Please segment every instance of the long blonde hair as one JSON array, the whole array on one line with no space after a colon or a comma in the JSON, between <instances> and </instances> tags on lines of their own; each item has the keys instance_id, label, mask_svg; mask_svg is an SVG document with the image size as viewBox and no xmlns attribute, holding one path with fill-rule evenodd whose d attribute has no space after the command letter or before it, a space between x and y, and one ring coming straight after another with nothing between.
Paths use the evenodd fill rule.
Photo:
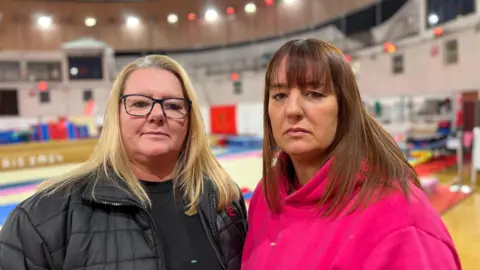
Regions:
<instances>
[{"instance_id":1,"label":"long blonde hair","mask_svg":"<svg viewBox=\"0 0 480 270\"><path fill-rule=\"evenodd\" d=\"M197 207L203 191L204 181L211 180L217 191L217 206L220 210L233 201L239 198L240 194L238 187L221 166L211 150L208 140L195 91L185 70L178 62L166 56L160 55L152 55L140 58L124 67L114 82L110 97L107 104L101 135L89 159L78 168L64 175L43 182L39 187L39 191L44 191L48 194L64 189L70 192L79 180L96 173L102 168L106 175L112 170L121 180L125 182L130 192L145 206L150 206L151 203L147 194L131 169L130 162L121 139L119 119L120 104L119 100L124 90L125 84L130 74L139 69L148 68L157 68L171 72L180 80L187 98L191 100L191 109L189 115L189 129L184 148L177 163L175 185L179 187L188 203L186 213L190 215L197 213ZM91 181L98 182L97 177L93 177Z\"/></svg>"}]
</instances>

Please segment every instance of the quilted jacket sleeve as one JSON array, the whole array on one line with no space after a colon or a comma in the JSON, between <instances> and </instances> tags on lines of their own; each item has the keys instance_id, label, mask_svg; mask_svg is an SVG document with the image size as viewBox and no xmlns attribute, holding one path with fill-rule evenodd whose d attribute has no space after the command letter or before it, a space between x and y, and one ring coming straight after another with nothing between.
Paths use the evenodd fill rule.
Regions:
<instances>
[{"instance_id":1,"label":"quilted jacket sleeve","mask_svg":"<svg viewBox=\"0 0 480 270\"><path fill-rule=\"evenodd\" d=\"M17 207L10 215L0 232L0 270L35 270L52 269L50 255L42 238L32 223L27 213L21 208Z\"/></svg>"}]
</instances>

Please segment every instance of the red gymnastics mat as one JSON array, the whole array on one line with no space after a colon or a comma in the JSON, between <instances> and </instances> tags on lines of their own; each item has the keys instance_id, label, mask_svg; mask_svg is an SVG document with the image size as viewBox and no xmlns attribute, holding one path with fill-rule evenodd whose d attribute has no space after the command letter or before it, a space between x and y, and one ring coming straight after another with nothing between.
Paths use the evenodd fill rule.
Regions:
<instances>
[{"instance_id":1,"label":"red gymnastics mat","mask_svg":"<svg viewBox=\"0 0 480 270\"><path fill-rule=\"evenodd\" d=\"M449 184L444 184L438 183L435 189L435 191L428 195L429 200L438 213L442 215L472 194L473 193L454 192L449 189ZM457 162L457 158L455 154L451 156L447 156L435 159L427 163L415 166L416 173L421 177L431 176L440 173L448 168L454 166Z\"/></svg>"},{"instance_id":2,"label":"red gymnastics mat","mask_svg":"<svg viewBox=\"0 0 480 270\"><path fill-rule=\"evenodd\" d=\"M473 192L469 193L457 192L453 192L449 190L449 186L444 184L439 184L434 193L428 195L429 200L436 211L441 215L445 214L449 210L473 194Z\"/></svg>"}]
</instances>

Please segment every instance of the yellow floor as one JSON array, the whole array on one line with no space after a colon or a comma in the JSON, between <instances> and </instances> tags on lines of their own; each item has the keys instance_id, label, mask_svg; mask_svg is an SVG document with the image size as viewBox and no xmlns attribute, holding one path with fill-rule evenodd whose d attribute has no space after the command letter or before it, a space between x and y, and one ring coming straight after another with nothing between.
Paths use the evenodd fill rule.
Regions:
<instances>
[{"instance_id":1,"label":"yellow floor","mask_svg":"<svg viewBox=\"0 0 480 270\"><path fill-rule=\"evenodd\" d=\"M449 211L442 217L450 232L453 238L460 256L464 270L480 270L480 193L477 193ZM238 160L220 160L221 163L234 180L242 187L254 188L261 177L262 164L261 158L255 157ZM0 186L8 182L16 182L42 178L48 178L75 168L79 164L69 164L71 165L57 166L49 168L31 169L19 171L4 172L0 173ZM450 182L456 176L455 171L450 170L437 175L443 182ZM21 194L13 200L20 200L30 194ZM9 202L4 198L0 198L0 204Z\"/></svg>"},{"instance_id":2,"label":"yellow floor","mask_svg":"<svg viewBox=\"0 0 480 270\"><path fill-rule=\"evenodd\" d=\"M480 193L478 188L480 188L480 183L477 183L477 192L443 215L442 217L453 239L460 257L462 264L464 270L480 270ZM456 167L436 175L442 183L450 183L457 178L457 174ZM464 179L465 183L468 183L469 171L469 167L464 167Z\"/></svg>"}]
</instances>

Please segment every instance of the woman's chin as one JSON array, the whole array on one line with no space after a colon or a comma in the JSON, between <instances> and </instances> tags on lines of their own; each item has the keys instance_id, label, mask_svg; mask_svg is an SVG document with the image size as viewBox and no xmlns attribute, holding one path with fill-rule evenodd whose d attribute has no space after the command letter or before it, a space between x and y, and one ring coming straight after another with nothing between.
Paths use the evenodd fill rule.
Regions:
<instances>
[{"instance_id":1,"label":"woman's chin","mask_svg":"<svg viewBox=\"0 0 480 270\"><path fill-rule=\"evenodd\" d=\"M297 159L308 159L321 155L322 151L319 150L318 147L312 147L305 145L298 145L294 147L285 147L282 151L286 153L291 157Z\"/></svg>"},{"instance_id":2,"label":"woman's chin","mask_svg":"<svg viewBox=\"0 0 480 270\"><path fill-rule=\"evenodd\" d=\"M152 157L165 155L169 153L170 152L168 148L169 147L159 146L151 146L149 147L147 146L142 149L141 148L141 153L147 156L148 156Z\"/></svg>"}]
</instances>

